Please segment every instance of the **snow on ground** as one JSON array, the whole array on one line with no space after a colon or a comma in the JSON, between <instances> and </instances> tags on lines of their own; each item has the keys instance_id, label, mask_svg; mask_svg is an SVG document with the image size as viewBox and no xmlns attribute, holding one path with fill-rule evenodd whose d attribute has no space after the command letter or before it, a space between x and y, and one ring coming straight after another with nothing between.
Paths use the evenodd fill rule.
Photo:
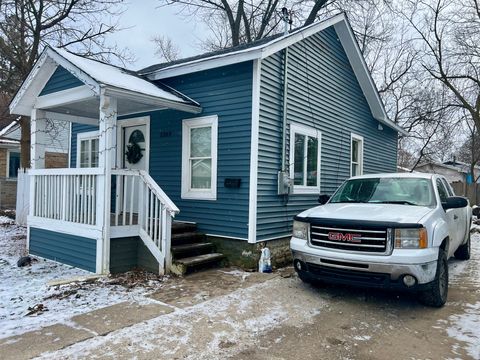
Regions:
<instances>
[{"instance_id":1,"label":"snow on ground","mask_svg":"<svg viewBox=\"0 0 480 360\"><path fill-rule=\"evenodd\" d=\"M65 322L72 316L99 308L125 301L134 300L141 302L151 301L143 296L147 291L151 292L153 288L161 286L161 282L153 281L129 289L119 285L108 285L111 280L107 278L91 283L81 283L65 285L54 287L48 287L47 282L54 280L68 279L79 276L92 275L89 272L66 265L42 259L33 262L31 266L17 268L17 260L26 253L26 229L15 225L8 217L0 217L0 339L60 322ZM30 308L41 305L48 310L30 316L26 316Z\"/></svg>"},{"instance_id":2,"label":"snow on ground","mask_svg":"<svg viewBox=\"0 0 480 360\"><path fill-rule=\"evenodd\" d=\"M450 316L447 331L448 336L454 338L467 344L467 353L475 359L480 359L480 301L472 304L464 304L464 312ZM451 263L450 268L451 282L464 287L468 287L472 291L480 292L480 232L472 232L471 243L472 247L471 258L469 261L455 261Z\"/></svg>"},{"instance_id":3,"label":"snow on ground","mask_svg":"<svg viewBox=\"0 0 480 360\"><path fill-rule=\"evenodd\" d=\"M312 322L314 317L320 313L326 304L325 300L318 296L317 292L307 287L302 292L292 293L292 289L298 286L298 280L278 278L238 290L225 296L217 297L184 309L176 308L174 312L118 330L104 336L98 336L73 345L56 352L42 354L41 359L52 359L139 358L146 359L162 357L167 358L200 360L205 359L224 359L256 344L261 347L269 344L259 344L258 339L263 334L281 326L304 326Z\"/></svg>"}]
</instances>

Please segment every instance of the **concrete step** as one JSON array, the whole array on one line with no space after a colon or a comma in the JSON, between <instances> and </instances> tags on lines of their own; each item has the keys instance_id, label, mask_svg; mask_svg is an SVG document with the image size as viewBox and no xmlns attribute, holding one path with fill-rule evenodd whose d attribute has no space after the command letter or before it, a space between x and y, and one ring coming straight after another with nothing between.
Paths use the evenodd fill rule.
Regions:
<instances>
[{"instance_id":1,"label":"concrete step","mask_svg":"<svg viewBox=\"0 0 480 360\"><path fill-rule=\"evenodd\" d=\"M171 241L172 246L182 245L187 244L198 243L205 242L205 235L197 232L183 232L185 233L180 233L172 234Z\"/></svg>"},{"instance_id":2,"label":"concrete step","mask_svg":"<svg viewBox=\"0 0 480 360\"><path fill-rule=\"evenodd\" d=\"M197 229L197 225L194 223L172 222L172 235L177 234L188 232L195 232Z\"/></svg>"},{"instance_id":3,"label":"concrete step","mask_svg":"<svg viewBox=\"0 0 480 360\"><path fill-rule=\"evenodd\" d=\"M214 244L206 242L208 243L194 243L172 246L171 248L172 256L176 259L195 256L198 255L206 254L211 252Z\"/></svg>"},{"instance_id":4,"label":"concrete step","mask_svg":"<svg viewBox=\"0 0 480 360\"><path fill-rule=\"evenodd\" d=\"M172 272L178 275L183 275L192 270L193 269L201 267L202 268L213 263L218 262L224 258L224 255L220 253L209 253L211 254L206 254L185 258L174 260L172 266Z\"/></svg>"}]
</instances>

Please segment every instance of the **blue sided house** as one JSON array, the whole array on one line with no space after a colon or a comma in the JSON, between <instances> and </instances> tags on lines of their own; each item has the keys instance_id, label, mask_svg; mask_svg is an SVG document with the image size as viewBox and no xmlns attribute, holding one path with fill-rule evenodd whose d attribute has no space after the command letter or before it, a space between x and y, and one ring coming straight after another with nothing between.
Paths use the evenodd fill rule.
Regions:
<instances>
[{"instance_id":1,"label":"blue sided house","mask_svg":"<svg viewBox=\"0 0 480 360\"><path fill-rule=\"evenodd\" d=\"M59 49L46 48L10 105L11 113L31 117L30 213L28 219L29 253L99 273L107 273L142 267L159 272L184 273L189 268L227 258L230 263L254 266L259 254L259 244L267 241L277 262L288 259L288 241L294 215L317 204L318 194L330 194L348 177L364 173L391 172L396 171L397 135L406 132L389 120L346 17L340 14L325 21L249 44L168 63L154 65L139 71L132 71L80 57ZM52 120L67 121L71 124L69 168L45 170L45 142L47 123Z\"/></svg>"}]
</instances>

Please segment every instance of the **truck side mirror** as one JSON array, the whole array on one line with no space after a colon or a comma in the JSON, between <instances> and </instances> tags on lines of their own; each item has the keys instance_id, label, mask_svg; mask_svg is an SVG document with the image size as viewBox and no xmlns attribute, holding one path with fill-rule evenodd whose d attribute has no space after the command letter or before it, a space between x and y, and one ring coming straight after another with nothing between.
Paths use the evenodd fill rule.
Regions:
<instances>
[{"instance_id":1,"label":"truck side mirror","mask_svg":"<svg viewBox=\"0 0 480 360\"><path fill-rule=\"evenodd\" d=\"M320 195L318 199L318 202L322 205L326 204L330 199L330 196L328 195L322 194L324 195Z\"/></svg>"},{"instance_id":2,"label":"truck side mirror","mask_svg":"<svg viewBox=\"0 0 480 360\"><path fill-rule=\"evenodd\" d=\"M446 202L442 203L442 207L446 210L450 209L461 208L468 206L468 201L466 198L458 196L450 196L452 197L448 197Z\"/></svg>"}]
</instances>

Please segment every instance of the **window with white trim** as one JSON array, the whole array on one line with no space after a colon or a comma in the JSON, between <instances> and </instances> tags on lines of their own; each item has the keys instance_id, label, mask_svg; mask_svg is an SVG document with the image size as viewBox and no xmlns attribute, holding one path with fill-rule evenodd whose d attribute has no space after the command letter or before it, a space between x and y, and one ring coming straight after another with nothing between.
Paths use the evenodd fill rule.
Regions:
<instances>
[{"instance_id":1,"label":"window with white trim","mask_svg":"<svg viewBox=\"0 0 480 360\"><path fill-rule=\"evenodd\" d=\"M352 133L351 136L351 157L350 176L354 176L363 175L363 137Z\"/></svg>"},{"instance_id":2,"label":"window with white trim","mask_svg":"<svg viewBox=\"0 0 480 360\"><path fill-rule=\"evenodd\" d=\"M17 178L18 176L18 171L20 167L21 160L20 156L20 152L11 150L8 150L7 153L7 174L6 174L8 178Z\"/></svg>"},{"instance_id":3,"label":"window with white trim","mask_svg":"<svg viewBox=\"0 0 480 360\"><path fill-rule=\"evenodd\" d=\"M183 120L182 129L182 198L191 199L216 200L217 184L217 146L218 116L208 116L199 118Z\"/></svg>"},{"instance_id":4,"label":"window with white trim","mask_svg":"<svg viewBox=\"0 0 480 360\"><path fill-rule=\"evenodd\" d=\"M98 167L99 163L99 135L98 131L91 131L77 134L77 167L82 168L87 168Z\"/></svg>"},{"instance_id":5,"label":"window with white trim","mask_svg":"<svg viewBox=\"0 0 480 360\"><path fill-rule=\"evenodd\" d=\"M320 171L321 139L321 132L313 128L294 124L290 124L290 177L293 181L293 193L318 193L320 189Z\"/></svg>"}]
</instances>

